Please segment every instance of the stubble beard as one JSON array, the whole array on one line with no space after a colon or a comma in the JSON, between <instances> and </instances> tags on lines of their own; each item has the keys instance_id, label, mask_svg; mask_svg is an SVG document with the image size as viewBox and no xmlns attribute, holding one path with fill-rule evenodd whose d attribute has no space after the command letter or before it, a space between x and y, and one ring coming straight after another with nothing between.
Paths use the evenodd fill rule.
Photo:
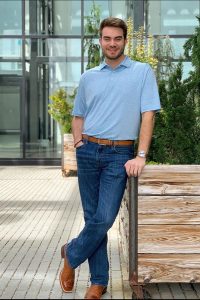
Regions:
<instances>
[{"instance_id":1,"label":"stubble beard","mask_svg":"<svg viewBox=\"0 0 200 300\"><path fill-rule=\"evenodd\" d=\"M110 56L105 52L107 51L103 51L103 53L104 57L110 60L116 60L122 56L123 54L124 56L124 52L125 48L124 46L116 56Z\"/></svg>"}]
</instances>

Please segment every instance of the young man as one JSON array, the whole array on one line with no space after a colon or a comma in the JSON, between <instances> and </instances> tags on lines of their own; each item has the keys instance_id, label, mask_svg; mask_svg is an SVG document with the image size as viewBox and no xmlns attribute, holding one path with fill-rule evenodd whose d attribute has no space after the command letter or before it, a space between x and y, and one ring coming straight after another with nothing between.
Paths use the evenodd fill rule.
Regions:
<instances>
[{"instance_id":1,"label":"young man","mask_svg":"<svg viewBox=\"0 0 200 300\"><path fill-rule=\"evenodd\" d=\"M73 112L73 127L74 145L76 149L78 169L78 180L85 222L85 226L78 236L69 243L63 246L61 252L64 259L64 266L60 274L60 283L64 292L69 292L73 290L75 270L83 261L88 260L91 277L91 285L86 294L84 299L99 299L105 293L109 278L109 266L107 252L107 233L113 224L118 213L127 181L127 176L139 176L144 168L153 130L155 111L161 109L155 76L149 65L131 60L123 54L126 45L127 27L123 20L116 18L107 18L100 23L100 44L106 61L99 66L85 72L81 78ZM139 143L137 156L133 159L134 143L138 136L139 131Z\"/></svg>"}]
</instances>

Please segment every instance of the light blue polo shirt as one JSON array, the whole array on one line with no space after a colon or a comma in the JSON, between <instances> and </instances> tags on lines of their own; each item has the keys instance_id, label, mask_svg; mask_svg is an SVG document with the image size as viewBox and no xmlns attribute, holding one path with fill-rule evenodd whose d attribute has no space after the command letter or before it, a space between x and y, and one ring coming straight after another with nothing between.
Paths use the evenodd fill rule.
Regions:
<instances>
[{"instance_id":1,"label":"light blue polo shirt","mask_svg":"<svg viewBox=\"0 0 200 300\"><path fill-rule=\"evenodd\" d=\"M89 70L82 74L77 94L75 99L74 108L72 114L75 116L80 116L84 118L84 124L83 133L100 138L115 140L135 140L138 136L141 118L141 113L148 111L156 111L160 109L160 103L156 79L153 71L149 64L133 61L126 56L124 60L119 65L113 69L107 64L105 62L94 68Z\"/></svg>"}]
</instances>

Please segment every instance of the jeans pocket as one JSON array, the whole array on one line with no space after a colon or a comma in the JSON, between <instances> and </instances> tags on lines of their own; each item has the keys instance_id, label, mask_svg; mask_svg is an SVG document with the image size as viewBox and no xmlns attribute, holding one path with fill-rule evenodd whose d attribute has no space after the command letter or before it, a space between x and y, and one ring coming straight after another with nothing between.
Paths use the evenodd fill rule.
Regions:
<instances>
[{"instance_id":1,"label":"jeans pocket","mask_svg":"<svg viewBox=\"0 0 200 300\"><path fill-rule=\"evenodd\" d=\"M79 151L77 150L82 149L85 145L86 144L84 140L83 139L83 144L80 146L76 147L76 151Z\"/></svg>"}]
</instances>

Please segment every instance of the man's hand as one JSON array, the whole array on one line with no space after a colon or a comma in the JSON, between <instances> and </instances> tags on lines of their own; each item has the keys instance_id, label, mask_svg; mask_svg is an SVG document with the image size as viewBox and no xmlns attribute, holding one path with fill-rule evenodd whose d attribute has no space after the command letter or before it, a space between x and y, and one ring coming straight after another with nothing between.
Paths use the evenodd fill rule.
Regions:
<instances>
[{"instance_id":1,"label":"man's hand","mask_svg":"<svg viewBox=\"0 0 200 300\"><path fill-rule=\"evenodd\" d=\"M132 176L136 177L141 175L142 171L145 166L146 160L146 158L142 158L137 156L136 158L132 159L127 161L125 165L124 164L127 174L129 177Z\"/></svg>"}]
</instances>

